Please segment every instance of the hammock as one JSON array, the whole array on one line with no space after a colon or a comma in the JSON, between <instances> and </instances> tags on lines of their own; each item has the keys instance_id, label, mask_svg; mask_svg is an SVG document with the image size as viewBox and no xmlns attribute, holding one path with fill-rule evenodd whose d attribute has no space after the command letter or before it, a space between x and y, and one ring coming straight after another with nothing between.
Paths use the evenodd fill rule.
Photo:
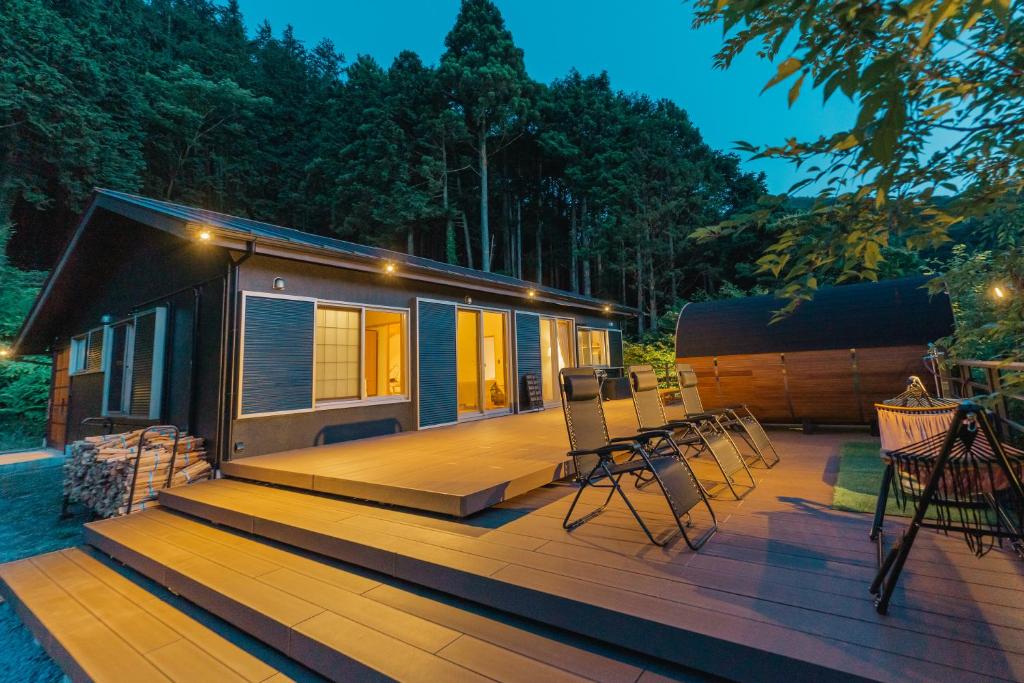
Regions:
<instances>
[{"instance_id":1,"label":"hammock","mask_svg":"<svg viewBox=\"0 0 1024 683\"><path fill-rule=\"evenodd\" d=\"M876 608L883 615L919 528L932 528L947 533L960 533L971 550L980 558L1005 539L1011 540L1013 548L1024 557L1021 531L1024 527L1024 451L1000 442L988 414L979 405L965 401L956 410L947 432L886 453L887 475L897 501L904 509L912 502L916 508L910 526L884 560L871 587L871 592L877 595Z\"/></svg>"},{"instance_id":2,"label":"hammock","mask_svg":"<svg viewBox=\"0 0 1024 683\"><path fill-rule=\"evenodd\" d=\"M916 376L911 376L908 381L907 389L896 397L875 405L878 416L878 421L883 451L892 451L924 440L934 435L946 433L960 402L954 400L930 397L922 381Z\"/></svg>"}]
</instances>

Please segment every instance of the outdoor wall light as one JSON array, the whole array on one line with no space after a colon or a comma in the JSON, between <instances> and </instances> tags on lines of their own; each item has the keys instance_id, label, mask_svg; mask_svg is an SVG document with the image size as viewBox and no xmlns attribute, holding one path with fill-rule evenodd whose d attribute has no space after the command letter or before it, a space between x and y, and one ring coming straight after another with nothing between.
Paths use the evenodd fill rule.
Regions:
<instances>
[{"instance_id":1,"label":"outdoor wall light","mask_svg":"<svg viewBox=\"0 0 1024 683\"><path fill-rule=\"evenodd\" d=\"M611 306L606 304L606 305L603 306L603 310L606 314L607 313L611 312Z\"/></svg>"},{"instance_id":2,"label":"outdoor wall light","mask_svg":"<svg viewBox=\"0 0 1024 683\"><path fill-rule=\"evenodd\" d=\"M113 323L114 317L110 314L103 314L100 319L101 324L105 325L109 325Z\"/></svg>"},{"instance_id":3,"label":"outdoor wall light","mask_svg":"<svg viewBox=\"0 0 1024 683\"><path fill-rule=\"evenodd\" d=\"M388 262L384 269L386 273L390 274L394 274L396 271L396 267L394 263Z\"/></svg>"},{"instance_id":4,"label":"outdoor wall light","mask_svg":"<svg viewBox=\"0 0 1024 683\"><path fill-rule=\"evenodd\" d=\"M527 296L530 298L534 298L536 295L536 291L533 289L529 289L527 292Z\"/></svg>"},{"instance_id":5,"label":"outdoor wall light","mask_svg":"<svg viewBox=\"0 0 1024 683\"><path fill-rule=\"evenodd\" d=\"M286 284L284 279L280 277L276 277L273 281L272 286L274 290L279 291L284 291Z\"/></svg>"},{"instance_id":6,"label":"outdoor wall light","mask_svg":"<svg viewBox=\"0 0 1024 683\"><path fill-rule=\"evenodd\" d=\"M464 297L464 303L468 305L473 303L473 301L472 297L468 295Z\"/></svg>"},{"instance_id":7,"label":"outdoor wall light","mask_svg":"<svg viewBox=\"0 0 1024 683\"><path fill-rule=\"evenodd\" d=\"M202 229L198 234L199 240L204 241L209 241L212 237L211 231L207 229Z\"/></svg>"}]
</instances>

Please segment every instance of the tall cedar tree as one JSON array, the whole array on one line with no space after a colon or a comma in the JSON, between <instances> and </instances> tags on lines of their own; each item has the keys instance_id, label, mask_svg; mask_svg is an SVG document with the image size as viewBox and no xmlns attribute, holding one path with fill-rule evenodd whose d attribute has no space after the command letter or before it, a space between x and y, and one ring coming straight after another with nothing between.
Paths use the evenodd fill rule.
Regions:
<instances>
[{"instance_id":1,"label":"tall cedar tree","mask_svg":"<svg viewBox=\"0 0 1024 683\"><path fill-rule=\"evenodd\" d=\"M452 102L462 113L475 145L480 185L480 216L481 270L491 271L491 238L489 222L489 156L508 143L508 139L519 130L530 108L530 82L526 74L522 50L516 47L497 7L489 0L464 0L455 24L445 40L446 51L441 58L440 71Z\"/></svg>"}]
</instances>

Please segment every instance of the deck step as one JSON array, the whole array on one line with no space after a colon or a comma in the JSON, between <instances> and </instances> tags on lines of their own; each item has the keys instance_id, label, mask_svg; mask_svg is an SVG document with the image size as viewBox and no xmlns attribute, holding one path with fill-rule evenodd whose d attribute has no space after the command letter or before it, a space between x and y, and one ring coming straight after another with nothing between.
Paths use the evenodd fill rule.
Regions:
<instances>
[{"instance_id":1,"label":"deck step","mask_svg":"<svg viewBox=\"0 0 1024 683\"><path fill-rule=\"evenodd\" d=\"M73 681L174 681L191 682L199 680L236 681L286 681L285 676L147 591L82 550L68 549L0 565L0 590L45 649Z\"/></svg>"},{"instance_id":2,"label":"deck step","mask_svg":"<svg viewBox=\"0 0 1024 683\"><path fill-rule=\"evenodd\" d=\"M703 568L730 550L728 533L706 552L662 551L641 543L623 553L603 552L606 533L618 533L614 513L571 541L558 533L567 495L541 491L541 501L498 509L471 521L450 520L277 488L224 479L162 492L161 503L168 508L375 571L558 628L712 674L739 680L900 679L898 672L912 671L933 679L973 670L997 678L1014 678L1024 670L1024 656L1012 645L1013 629L1001 629L993 644L1008 643L1008 650L993 658L988 647L941 649L953 620L944 618L925 622L932 634L919 632L917 623L902 616L885 620L874 614L866 588L871 569L832 562L828 565L863 578L864 592L856 597L833 596L826 590L805 590L771 581L775 567L751 563L755 576L721 575ZM539 505L529 526L521 515L534 504ZM807 580L817 578L821 568L805 564ZM624 524L625 533L638 534L634 524ZM930 651L929 660L920 659L921 651ZM785 559L786 572L796 559Z\"/></svg>"},{"instance_id":3,"label":"deck step","mask_svg":"<svg viewBox=\"0 0 1024 683\"><path fill-rule=\"evenodd\" d=\"M317 672L332 679L469 680L537 681L584 680L630 681L688 677L686 673L668 664L623 653L540 627L532 630L510 616L500 618L456 600L441 600L364 571L348 569L202 523L170 511L156 509L122 518L93 523L86 527L86 538L92 545Z\"/></svg>"}]
</instances>

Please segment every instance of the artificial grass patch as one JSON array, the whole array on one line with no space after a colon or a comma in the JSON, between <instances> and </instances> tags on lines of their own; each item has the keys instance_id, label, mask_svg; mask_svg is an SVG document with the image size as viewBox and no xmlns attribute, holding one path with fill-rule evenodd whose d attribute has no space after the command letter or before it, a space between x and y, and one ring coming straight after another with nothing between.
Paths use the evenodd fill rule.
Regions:
<instances>
[{"instance_id":1,"label":"artificial grass patch","mask_svg":"<svg viewBox=\"0 0 1024 683\"><path fill-rule=\"evenodd\" d=\"M885 466L879 455L880 441L867 442L849 442L841 445L839 469L835 486L832 505L833 509L855 512L874 513ZM894 497L890 495L887 502L886 515L908 516L895 502Z\"/></svg>"}]
</instances>

